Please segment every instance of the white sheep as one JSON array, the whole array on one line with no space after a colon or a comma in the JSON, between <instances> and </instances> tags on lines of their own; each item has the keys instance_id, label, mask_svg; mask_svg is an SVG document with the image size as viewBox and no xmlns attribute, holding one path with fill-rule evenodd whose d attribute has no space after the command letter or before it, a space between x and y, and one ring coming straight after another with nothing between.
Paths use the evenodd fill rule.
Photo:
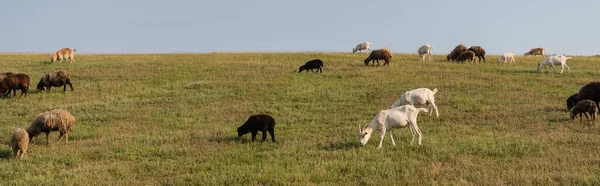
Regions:
<instances>
[{"instance_id":1,"label":"white sheep","mask_svg":"<svg viewBox=\"0 0 600 186\"><path fill-rule=\"evenodd\" d=\"M514 57L515 53L510 52L507 52L503 53L497 61L497 62L504 61L505 64L508 61L506 60L511 60L508 62L512 63L515 63Z\"/></svg>"},{"instance_id":2,"label":"white sheep","mask_svg":"<svg viewBox=\"0 0 600 186\"><path fill-rule=\"evenodd\" d=\"M398 107L404 105L410 105L417 106L422 105L427 106L431 109L434 109L436 113L436 117L439 117L439 114L437 106L435 104L435 100L434 96L437 91L438 91L436 87L432 92L430 89L426 88L420 88L412 90L405 92L399 99L388 108L393 108ZM430 112L430 117L432 114L432 112Z\"/></svg>"},{"instance_id":3,"label":"white sheep","mask_svg":"<svg viewBox=\"0 0 600 186\"><path fill-rule=\"evenodd\" d=\"M360 43L354 48L353 49L353 53L356 53L358 50L359 54L362 50L365 50L369 52L371 52L371 43L365 41L365 42Z\"/></svg>"},{"instance_id":4,"label":"white sheep","mask_svg":"<svg viewBox=\"0 0 600 186\"><path fill-rule=\"evenodd\" d=\"M418 49L418 53L420 57L421 61L424 61L426 56L425 56L426 54L429 58L430 63L431 61L431 53L433 49L434 51L434 47L428 44L425 44Z\"/></svg>"},{"instance_id":5,"label":"white sheep","mask_svg":"<svg viewBox=\"0 0 600 186\"><path fill-rule=\"evenodd\" d=\"M568 59L571 59L571 57L568 57L564 55L555 55L547 58L541 63L538 63L537 71L539 71L544 67L547 65L551 66L551 69L549 69L549 73L551 73L553 68L556 72L558 72L555 66L560 64L562 68L560 72L561 75L565 67L568 69L569 73L571 72L569 67L566 63Z\"/></svg>"},{"instance_id":6,"label":"white sheep","mask_svg":"<svg viewBox=\"0 0 600 186\"><path fill-rule=\"evenodd\" d=\"M383 140L385 136L386 131L389 131L390 137L393 145L396 145L393 137L391 129L396 128L403 128L408 126L410 130L412 138L410 145L414 142L415 133L417 135L418 141L418 145L421 145L422 136L420 130L417 125L417 116L420 111L427 112L429 111L425 108L416 108L411 105L406 105L397 108L382 110L375 116L371 123L361 128L359 124L359 131L358 135L360 138L360 143L364 146L368 141L371 135L374 130L379 130L381 139L377 148L381 148Z\"/></svg>"}]
</instances>

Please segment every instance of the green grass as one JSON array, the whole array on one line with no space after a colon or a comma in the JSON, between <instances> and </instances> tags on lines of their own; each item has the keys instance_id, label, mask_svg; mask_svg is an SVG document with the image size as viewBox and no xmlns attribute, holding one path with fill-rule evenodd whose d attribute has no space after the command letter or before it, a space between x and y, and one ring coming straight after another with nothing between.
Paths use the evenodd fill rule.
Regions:
<instances>
[{"instance_id":1,"label":"green grass","mask_svg":"<svg viewBox=\"0 0 600 186\"><path fill-rule=\"evenodd\" d=\"M597 125L570 120L565 104L566 98L600 76L600 57L575 57L568 61L573 73L539 73L534 70L543 57L517 57L517 64L496 64L497 56L489 56L486 64L457 64L444 61L445 55L434 56L434 62L419 62L417 55L396 54L389 67L365 67L362 62L367 54L324 53L211 53L209 54L77 55L75 63L48 64L49 55L8 54L0 55L1 71L21 72L31 76L32 84L29 96L0 100L2 143L7 145L14 127L26 128L37 114L55 108L67 109L77 118L68 145L53 143L59 135L51 132L51 144L40 143L31 145L22 162L12 158L8 145L0 149L0 182L6 185L260 185L431 185L435 184L512 185L600 185L600 129ZM392 105L404 91L422 87L437 88L436 100L440 113L439 119L422 112L418 119L423 135L423 146L409 145L410 133L408 129L394 129L397 147L386 137L382 149L376 149L380 134L375 133L368 144L362 148L356 135L358 125L369 123L378 111ZM249 133L238 140L236 130L251 114L270 113L277 121L275 134L278 142L251 143ZM54 87L50 93L35 93L35 86L42 75L55 70L70 71L75 91L62 93L62 88ZM303 62L319 57L326 63L322 74L294 73Z\"/></svg>"}]
</instances>

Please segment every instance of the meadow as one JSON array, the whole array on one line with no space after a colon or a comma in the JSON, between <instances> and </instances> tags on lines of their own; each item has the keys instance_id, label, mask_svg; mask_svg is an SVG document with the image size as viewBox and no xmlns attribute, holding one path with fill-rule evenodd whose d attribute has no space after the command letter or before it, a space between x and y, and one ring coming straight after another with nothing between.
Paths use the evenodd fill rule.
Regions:
<instances>
[{"instance_id":1,"label":"meadow","mask_svg":"<svg viewBox=\"0 0 600 186\"><path fill-rule=\"evenodd\" d=\"M497 56L487 56L487 63L471 64L458 64L445 61L445 55L435 55L433 62L419 62L417 54L395 54L389 66L364 66L362 60L368 53L222 53L186 54L76 54L76 63L49 63L50 54L0 54L1 71L27 73L32 80L28 96L1 100L0 139L4 147L0 149L0 184L5 185L439 185L600 185L600 125L571 119L565 105L566 98L600 76L600 57L575 56L567 62L573 72L560 74L534 71L543 57L516 57L517 64L496 63ZM376 149L380 135L376 132L365 146L361 146L357 136L358 126L368 124L379 110L386 109L406 91L422 87L439 90L435 96L440 116L419 113L418 124L423 134L422 146L410 145L410 131L406 128L393 130L397 146L393 146L387 135L382 149ZM37 114L56 108L69 110L77 119L69 136L69 144L56 143L58 132L50 133L50 144L45 144L44 134L30 148L22 161L13 158L9 143L12 130L16 127L26 128ZM276 120L275 133L277 142L250 142L250 133L238 139L236 130L251 114L270 113ZM34 91L41 75L56 70L70 71L74 90L62 94L62 87L53 87L50 93ZM315 57L324 60L323 74L297 73L298 67Z\"/></svg>"}]
</instances>

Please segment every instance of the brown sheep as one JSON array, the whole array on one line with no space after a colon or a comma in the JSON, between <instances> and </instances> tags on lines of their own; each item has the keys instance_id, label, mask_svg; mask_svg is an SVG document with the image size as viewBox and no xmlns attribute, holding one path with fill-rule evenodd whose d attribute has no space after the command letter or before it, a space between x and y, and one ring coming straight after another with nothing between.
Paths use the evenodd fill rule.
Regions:
<instances>
[{"instance_id":1,"label":"brown sheep","mask_svg":"<svg viewBox=\"0 0 600 186\"><path fill-rule=\"evenodd\" d=\"M24 129L20 128L16 128L13 132L13 134L11 140L10 145L12 148L14 157L17 158L18 156L20 160L22 160L25 153L26 153L30 139L28 134Z\"/></svg>"},{"instance_id":2,"label":"brown sheep","mask_svg":"<svg viewBox=\"0 0 600 186\"><path fill-rule=\"evenodd\" d=\"M589 122L590 118L588 117L588 113L592 119L592 121L596 121L595 120L598 110L597 104L593 101L588 99L585 99L578 102L577 103L571 110L571 111L570 115L572 119L576 119L575 118L578 114L580 118L580 122L584 122L582 120L583 117L580 115L584 115Z\"/></svg>"},{"instance_id":3,"label":"brown sheep","mask_svg":"<svg viewBox=\"0 0 600 186\"><path fill-rule=\"evenodd\" d=\"M0 73L0 96L5 97L8 93L10 89L8 81L9 78L12 77L13 73L11 72L2 72L4 73Z\"/></svg>"},{"instance_id":4,"label":"brown sheep","mask_svg":"<svg viewBox=\"0 0 600 186\"><path fill-rule=\"evenodd\" d=\"M14 74L6 79L5 80L7 85L9 89L6 95L4 96L9 96L11 89L13 92L13 97L17 95L16 94L17 89L22 91L20 96L27 95L27 92L29 88L30 82L30 78L28 75L20 73L16 73L18 74ZM2 85L0 85L0 86L4 86Z\"/></svg>"},{"instance_id":5,"label":"brown sheep","mask_svg":"<svg viewBox=\"0 0 600 186\"><path fill-rule=\"evenodd\" d=\"M455 59L457 63L460 62L465 62L466 60L470 60L475 63L477 63L475 56L476 56L474 52L472 51L466 51L462 53Z\"/></svg>"},{"instance_id":6,"label":"brown sheep","mask_svg":"<svg viewBox=\"0 0 600 186\"><path fill-rule=\"evenodd\" d=\"M46 133L46 139L48 144L48 136L51 131L59 131L60 135L57 141L57 144L64 134L65 138L65 143L69 144L68 143L68 134L73 126L75 121L75 117L68 112L64 110L60 109L55 109L40 114L35 118L30 125L26 130L29 135L29 137L33 142L33 138L37 136L41 133Z\"/></svg>"},{"instance_id":7,"label":"brown sheep","mask_svg":"<svg viewBox=\"0 0 600 186\"><path fill-rule=\"evenodd\" d=\"M380 59L385 61L384 65L382 66L388 65L389 67L389 62L393 56L392 57L392 52L389 48L385 47L386 48L375 50L373 50L368 57L364 60L364 64L368 66L369 62L374 60L377 61L377 62L379 66L379 61ZM373 62L373 64L374 66L375 62Z\"/></svg>"},{"instance_id":8,"label":"brown sheep","mask_svg":"<svg viewBox=\"0 0 600 186\"><path fill-rule=\"evenodd\" d=\"M448 57L447 55L447 59L449 59L449 61L453 61L456 60L457 57L464 52L468 50L466 46L462 44L461 44L457 46L453 49L453 50L449 55Z\"/></svg>"},{"instance_id":9,"label":"brown sheep","mask_svg":"<svg viewBox=\"0 0 600 186\"><path fill-rule=\"evenodd\" d=\"M52 55L51 60L52 63L55 63L56 60L61 61L68 59L69 59L71 63L75 61L74 58L74 53L76 50L77 49L63 48L59 50L54 54Z\"/></svg>"},{"instance_id":10,"label":"brown sheep","mask_svg":"<svg viewBox=\"0 0 600 186\"><path fill-rule=\"evenodd\" d=\"M535 56L538 55L545 56L544 52L545 52L544 48L534 48L532 49L528 52L523 55L526 56L531 55Z\"/></svg>"},{"instance_id":11,"label":"brown sheep","mask_svg":"<svg viewBox=\"0 0 600 186\"><path fill-rule=\"evenodd\" d=\"M473 46L468 49L469 51L473 51L475 54L477 58L478 56L478 58L480 62L482 58L485 64L485 56L486 52L485 49L479 46Z\"/></svg>"},{"instance_id":12,"label":"brown sheep","mask_svg":"<svg viewBox=\"0 0 600 186\"><path fill-rule=\"evenodd\" d=\"M66 86L69 85L71 89L72 92L74 90L73 89L70 78L70 73L66 71L57 71L46 74L42 77L37 85L37 89L38 93L39 91L47 89L47 92L49 92L52 86L57 87L64 86L63 91L64 93L66 90Z\"/></svg>"}]
</instances>

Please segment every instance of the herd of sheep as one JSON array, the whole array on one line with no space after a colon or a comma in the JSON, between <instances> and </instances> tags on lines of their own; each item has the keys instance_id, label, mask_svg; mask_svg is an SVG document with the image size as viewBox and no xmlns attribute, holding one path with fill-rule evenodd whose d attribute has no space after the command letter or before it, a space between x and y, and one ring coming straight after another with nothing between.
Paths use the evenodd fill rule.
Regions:
<instances>
[{"instance_id":1,"label":"herd of sheep","mask_svg":"<svg viewBox=\"0 0 600 186\"><path fill-rule=\"evenodd\" d=\"M391 129L408 127L412 136L411 145L417 135L418 145L421 145L421 132L417 124L417 117L419 112L428 112L432 115L432 109L436 111L436 117L440 117L434 96L438 89L418 88L406 92L386 110L381 110L373 119L370 124L360 127L358 133L361 145L366 145L373 131L379 131L381 139L377 148L381 148L386 132L389 133L393 145L395 145ZM14 130L10 144L15 158L22 159L34 137L42 133L46 133L46 143L48 143L48 134L52 131L60 131L59 141L64 135L66 144L68 141L68 134L75 121L75 117L67 111L60 109L55 109L39 114L26 129L18 128ZM578 115L582 119L582 115L589 119L589 114L594 122L599 109L597 104L600 100L600 82L593 82L583 87L578 93L570 96L567 100L567 107L571 112L572 120ZM250 116L245 123L238 128L238 137L248 133L252 135L251 140L255 140L258 131L262 132L262 141L266 141L266 132L270 134L272 141L275 142L274 128L276 119L268 115L260 114ZM21 90L21 96L26 95L29 88L30 78L27 74L19 73L5 72L0 74L0 96L9 97L12 90L14 98L17 90ZM460 44L453 49L447 56L448 61L464 62L469 61L475 62L485 60L486 51L480 46L472 46L468 48L464 45ZM63 86L64 93L68 84L73 91L69 72L59 70L42 76L36 88L38 92L43 90L50 91L50 88ZM353 53L365 51L371 52L364 61L364 65L379 63L379 60L385 60L383 66L389 65L393 52L387 47L376 50L371 50L371 42L361 42L352 51ZM571 58L564 55L552 55L538 65L537 72L547 65L556 71L555 65L561 65L564 70L565 66L570 73L570 69L566 64L566 60ZM75 49L64 48L57 51L51 58L52 63L69 59L71 63L75 61L74 56ZM307 62L299 68L298 72L309 71L316 73L323 71L323 60L315 59ZM434 47L426 43L417 50L420 60L424 61L427 56L431 62L431 55ZM497 62L501 61L515 63L514 53L506 52L501 55ZM534 48L523 55L538 55L545 56L543 48ZM418 108L414 106L425 106L430 108Z\"/></svg>"}]
</instances>

